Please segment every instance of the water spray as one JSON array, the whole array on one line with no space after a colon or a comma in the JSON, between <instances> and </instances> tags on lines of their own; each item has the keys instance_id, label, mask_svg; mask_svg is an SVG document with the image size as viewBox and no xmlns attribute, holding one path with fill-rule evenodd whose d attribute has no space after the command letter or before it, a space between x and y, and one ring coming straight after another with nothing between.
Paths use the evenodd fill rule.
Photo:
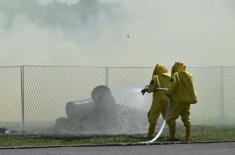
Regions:
<instances>
[{"instance_id":1,"label":"water spray","mask_svg":"<svg viewBox=\"0 0 235 155\"><path fill-rule=\"evenodd\" d=\"M137 93L141 92L142 89L140 88L136 88L132 91L138 92Z\"/></svg>"}]
</instances>

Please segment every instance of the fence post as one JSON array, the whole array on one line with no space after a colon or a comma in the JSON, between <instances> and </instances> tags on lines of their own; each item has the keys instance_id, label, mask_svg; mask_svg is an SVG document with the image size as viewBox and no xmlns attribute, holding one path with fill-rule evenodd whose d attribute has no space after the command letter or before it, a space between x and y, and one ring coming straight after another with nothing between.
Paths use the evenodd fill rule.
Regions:
<instances>
[{"instance_id":1,"label":"fence post","mask_svg":"<svg viewBox=\"0 0 235 155\"><path fill-rule=\"evenodd\" d=\"M220 68L220 73L221 77L220 81L221 80L220 84L221 90L220 95L221 93L220 98L220 120L223 121L224 121L225 117L224 119L225 115L224 117L224 69L222 65Z\"/></svg>"},{"instance_id":2,"label":"fence post","mask_svg":"<svg viewBox=\"0 0 235 155\"><path fill-rule=\"evenodd\" d=\"M108 88L109 82L109 67L105 67L105 84Z\"/></svg>"},{"instance_id":3,"label":"fence post","mask_svg":"<svg viewBox=\"0 0 235 155\"><path fill-rule=\"evenodd\" d=\"M21 66L20 68L21 78L21 106L22 110L21 108L22 112L22 128L24 131L25 127L25 105L24 101L25 103L24 88L24 72L25 66Z\"/></svg>"}]
</instances>

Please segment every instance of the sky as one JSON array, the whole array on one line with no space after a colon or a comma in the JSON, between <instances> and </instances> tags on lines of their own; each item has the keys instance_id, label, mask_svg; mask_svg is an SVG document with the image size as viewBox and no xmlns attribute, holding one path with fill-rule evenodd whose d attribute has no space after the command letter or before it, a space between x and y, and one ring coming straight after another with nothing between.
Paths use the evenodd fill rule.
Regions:
<instances>
[{"instance_id":1,"label":"sky","mask_svg":"<svg viewBox=\"0 0 235 155\"><path fill-rule=\"evenodd\" d=\"M56 25L53 27L44 27L32 20L26 15L19 14L13 18L11 28L6 30L5 26L9 20L4 11L0 9L0 66L31 65L93 66L128 67L152 67L158 63L170 66L176 61L182 61L189 66L235 66L235 27L235 0L143 0L102 0L102 4L119 3L119 10L115 14L115 20L111 20L109 16L101 11L98 15L94 14L90 14L90 25L82 25L79 27L73 27L62 31ZM80 0L57 0L72 5ZM44 12L35 12L35 18L46 18L46 16L40 16ZM61 16L59 10L54 10L58 15ZM70 19L69 21L77 20L74 16L74 19ZM44 0L45 5L47 0Z\"/></svg>"}]
</instances>

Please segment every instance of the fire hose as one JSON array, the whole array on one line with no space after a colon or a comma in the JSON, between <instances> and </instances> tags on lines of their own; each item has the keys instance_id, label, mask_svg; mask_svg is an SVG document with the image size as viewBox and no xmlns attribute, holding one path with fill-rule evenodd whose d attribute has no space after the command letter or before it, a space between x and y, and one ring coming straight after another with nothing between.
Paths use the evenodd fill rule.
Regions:
<instances>
[{"instance_id":1,"label":"fire hose","mask_svg":"<svg viewBox=\"0 0 235 155\"><path fill-rule=\"evenodd\" d=\"M168 105L166 114L163 119L163 122L159 131L156 136L152 139L148 141L144 142L140 142L138 143L147 144L152 143L158 139L161 135L165 127L167 119L168 119L168 116L171 109L171 100L169 96L168 99ZM169 89L165 88L157 88L157 91L166 91Z\"/></svg>"}]
</instances>

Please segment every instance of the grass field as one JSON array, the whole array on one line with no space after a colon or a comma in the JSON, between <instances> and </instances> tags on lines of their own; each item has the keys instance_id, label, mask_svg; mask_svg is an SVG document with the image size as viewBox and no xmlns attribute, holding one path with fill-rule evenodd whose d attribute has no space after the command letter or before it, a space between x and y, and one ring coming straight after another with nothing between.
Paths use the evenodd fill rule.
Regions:
<instances>
[{"instance_id":1,"label":"grass field","mask_svg":"<svg viewBox=\"0 0 235 155\"><path fill-rule=\"evenodd\" d=\"M39 135L4 135L0 136L0 147L35 147L56 146L76 146L87 145L118 144L133 144L137 143L141 141L146 141L146 134L137 134L135 135L97 135L75 136L71 136ZM235 141L235 127L212 127L192 126L192 142L207 141ZM184 132L183 128L177 128L177 136L179 142L183 141ZM169 142L167 139L167 130L166 128L164 134L155 142Z\"/></svg>"}]
</instances>

